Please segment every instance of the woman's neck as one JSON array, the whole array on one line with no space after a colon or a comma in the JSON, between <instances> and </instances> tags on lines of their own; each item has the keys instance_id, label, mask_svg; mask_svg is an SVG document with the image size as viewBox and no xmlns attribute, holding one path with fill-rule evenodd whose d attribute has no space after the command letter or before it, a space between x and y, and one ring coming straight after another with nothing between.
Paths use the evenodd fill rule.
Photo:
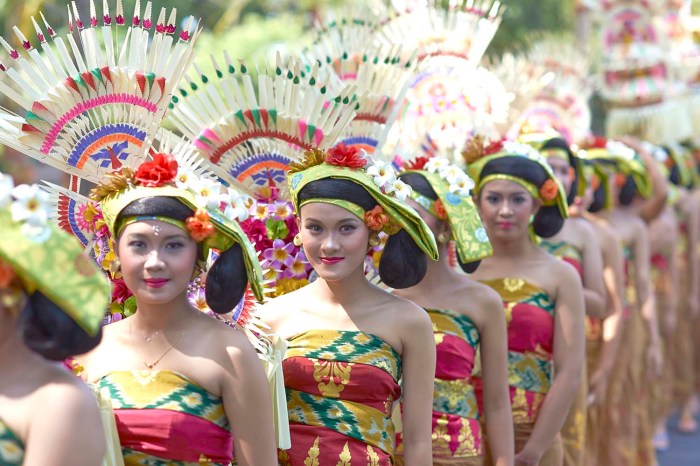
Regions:
<instances>
[{"instance_id":1,"label":"woman's neck","mask_svg":"<svg viewBox=\"0 0 700 466\"><path fill-rule=\"evenodd\" d=\"M527 235L511 240L492 240L491 242L493 249L493 257L497 259L508 259L510 260L524 257L530 254L536 247Z\"/></svg>"},{"instance_id":2,"label":"woman's neck","mask_svg":"<svg viewBox=\"0 0 700 466\"><path fill-rule=\"evenodd\" d=\"M370 285L364 273L364 266L360 268L343 279L335 281L327 281L319 277L313 284L320 299L339 304L345 304L355 301L364 294Z\"/></svg>"},{"instance_id":3,"label":"woman's neck","mask_svg":"<svg viewBox=\"0 0 700 466\"><path fill-rule=\"evenodd\" d=\"M3 381L1 389L10 384L10 380L17 382L19 378L34 370L45 366L47 362L44 358L30 350L24 343L16 330L13 335L4 341L0 342L0 371Z\"/></svg>"},{"instance_id":4,"label":"woman's neck","mask_svg":"<svg viewBox=\"0 0 700 466\"><path fill-rule=\"evenodd\" d=\"M131 317L132 321L131 323L133 328L137 328L145 332L163 330L184 325L187 320L191 318L193 312L195 312L189 302L185 292L169 303L146 303L136 298L137 304L137 312Z\"/></svg>"},{"instance_id":5,"label":"woman's neck","mask_svg":"<svg viewBox=\"0 0 700 466\"><path fill-rule=\"evenodd\" d=\"M458 273L450 264L450 252L447 245L440 245L438 250L439 256L438 261L428 260L428 264L426 274L422 281L413 288L417 290L433 290L444 287L447 284L453 284L457 280L467 278Z\"/></svg>"}]
</instances>

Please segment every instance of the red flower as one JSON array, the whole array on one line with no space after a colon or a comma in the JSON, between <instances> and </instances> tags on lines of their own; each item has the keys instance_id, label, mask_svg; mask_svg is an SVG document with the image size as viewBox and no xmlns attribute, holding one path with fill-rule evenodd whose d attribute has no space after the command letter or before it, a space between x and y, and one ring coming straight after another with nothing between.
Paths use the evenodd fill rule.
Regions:
<instances>
[{"instance_id":1,"label":"red flower","mask_svg":"<svg viewBox=\"0 0 700 466\"><path fill-rule=\"evenodd\" d=\"M377 205L372 210L365 212L364 219L365 222L368 227L369 228L375 231L381 230L389 221L389 217L381 206Z\"/></svg>"},{"instance_id":2,"label":"red flower","mask_svg":"<svg viewBox=\"0 0 700 466\"><path fill-rule=\"evenodd\" d=\"M445 209L444 205L440 199L437 199L434 203L434 207L435 213L438 219L441 220L447 220L448 216L448 215Z\"/></svg>"},{"instance_id":3,"label":"red flower","mask_svg":"<svg viewBox=\"0 0 700 466\"><path fill-rule=\"evenodd\" d=\"M424 156L420 156L411 161L406 163L406 169L409 170L422 170L427 162L430 160L429 158Z\"/></svg>"},{"instance_id":4,"label":"red flower","mask_svg":"<svg viewBox=\"0 0 700 466\"><path fill-rule=\"evenodd\" d=\"M16 275L13 268L10 265L0 261L0 288L8 288L14 279Z\"/></svg>"},{"instance_id":5,"label":"red flower","mask_svg":"<svg viewBox=\"0 0 700 466\"><path fill-rule=\"evenodd\" d=\"M153 156L154 160L142 163L135 174L135 178L141 186L152 187L159 187L170 183L174 181L178 170L178 164L175 158L169 154L158 153Z\"/></svg>"},{"instance_id":6,"label":"red flower","mask_svg":"<svg viewBox=\"0 0 700 466\"><path fill-rule=\"evenodd\" d=\"M132 296L132 292L128 288L123 279L112 280L113 287L112 290L112 302L116 302L122 304L130 297Z\"/></svg>"},{"instance_id":7,"label":"red flower","mask_svg":"<svg viewBox=\"0 0 700 466\"><path fill-rule=\"evenodd\" d=\"M362 168L366 165L367 161L364 157L363 150L353 146L348 146L344 143L340 143L329 150L325 162L331 165L353 168Z\"/></svg>"},{"instance_id":8,"label":"red flower","mask_svg":"<svg viewBox=\"0 0 700 466\"><path fill-rule=\"evenodd\" d=\"M491 155L500 152L503 148L503 139L490 143L488 146L484 146L483 152L483 156Z\"/></svg>"},{"instance_id":9,"label":"red flower","mask_svg":"<svg viewBox=\"0 0 700 466\"><path fill-rule=\"evenodd\" d=\"M273 241L268 238L265 223L255 219L250 218L240 223L241 227L244 232L250 241L254 244L256 251L261 252L272 247Z\"/></svg>"},{"instance_id":10,"label":"red flower","mask_svg":"<svg viewBox=\"0 0 700 466\"><path fill-rule=\"evenodd\" d=\"M552 179L547 179L540 188L539 193L542 199L546 201L552 201L557 197L558 193L558 187L556 182Z\"/></svg>"},{"instance_id":11,"label":"red flower","mask_svg":"<svg viewBox=\"0 0 700 466\"><path fill-rule=\"evenodd\" d=\"M200 208L196 210L194 216L188 217L185 222L190 235L196 242L200 242L215 233L215 226L210 221L210 217L206 210Z\"/></svg>"}]
</instances>

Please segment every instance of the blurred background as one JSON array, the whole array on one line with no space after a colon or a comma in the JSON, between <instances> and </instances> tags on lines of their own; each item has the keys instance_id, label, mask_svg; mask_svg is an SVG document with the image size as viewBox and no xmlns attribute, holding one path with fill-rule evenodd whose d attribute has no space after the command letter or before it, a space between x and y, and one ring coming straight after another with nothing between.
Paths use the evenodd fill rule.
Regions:
<instances>
[{"instance_id":1,"label":"blurred background","mask_svg":"<svg viewBox=\"0 0 700 466\"><path fill-rule=\"evenodd\" d=\"M299 50L309 43L309 34L318 18L323 18L330 9L354 4L352 0L247 0L156 0L153 5L153 18L154 22L162 5L177 8L179 25L184 25L190 15L199 19L204 32L196 44L201 57L228 50L232 58L251 63L270 50ZM580 23L584 16L579 2L574 0L503 0L507 8L501 25L486 55L499 56L504 52L522 50L540 34L571 34L577 27L575 17ZM31 17L40 20L39 12L43 13L50 25L60 34L67 28L67 0L0 0L0 15L1 35L12 45L21 48L11 28L16 25L29 39L33 40ZM0 170L13 175L18 183L44 179L62 183L59 174L30 160L0 146ZM136 0L122 0L126 21L131 19ZM90 7L90 0L76 0L79 12L86 17ZM9 61L6 51L0 49L0 63ZM109 9L114 15L117 0L109 0ZM102 11L101 1L97 0L97 11ZM204 63L209 60L199 58L198 62ZM142 11L146 4L145 0L141 4ZM80 17L86 23L88 18Z\"/></svg>"}]
</instances>

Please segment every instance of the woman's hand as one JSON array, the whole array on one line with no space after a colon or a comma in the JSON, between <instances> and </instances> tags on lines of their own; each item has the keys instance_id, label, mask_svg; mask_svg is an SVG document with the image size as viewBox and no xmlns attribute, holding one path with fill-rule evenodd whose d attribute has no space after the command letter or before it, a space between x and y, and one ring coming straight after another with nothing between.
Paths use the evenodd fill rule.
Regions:
<instances>
[{"instance_id":1,"label":"woman's hand","mask_svg":"<svg viewBox=\"0 0 700 466\"><path fill-rule=\"evenodd\" d=\"M539 453L528 450L527 445L525 448L515 455L515 466L538 466L542 457L542 453Z\"/></svg>"}]
</instances>

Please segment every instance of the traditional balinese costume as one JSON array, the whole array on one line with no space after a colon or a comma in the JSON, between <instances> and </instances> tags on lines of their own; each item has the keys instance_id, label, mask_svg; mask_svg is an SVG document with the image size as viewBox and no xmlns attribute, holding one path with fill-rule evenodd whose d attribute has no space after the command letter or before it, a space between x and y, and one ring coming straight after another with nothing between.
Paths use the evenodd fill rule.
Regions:
<instances>
[{"instance_id":1,"label":"traditional balinese costume","mask_svg":"<svg viewBox=\"0 0 700 466\"><path fill-rule=\"evenodd\" d=\"M193 43L200 30L182 30L176 43L171 36L176 31L174 10L166 23L166 9L161 10L154 32L149 3L142 18L139 1L129 27L125 26L120 1L116 17L105 11L100 28L92 5L90 27L85 29L74 7L70 26L78 28L82 40L80 48L70 33L66 39L76 54L77 66L65 53L67 43L47 26L49 37L35 23L43 54L33 49L29 41L23 40L30 60L15 52L16 66L6 72L24 94L0 83L0 90L29 112L22 118L5 111L0 113L0 141L72 175L68 190L51 184L47 189L53 194L59 224L87 245L113 281L115 292L107 321L118 320L135 313L135 299L126 289L114 264L113 238L129 223L150 219L163 221L181 228L199 243L206 280L192 284L201 296L201 308L234 327L244 330L261 354L269 379L276 372L281 385L281 366L273 364L276 353L280 358L285 348L251 333L256 320L250 313L250 302L263 299L262 274L257 254L238 222L247 219L251 200L245 193L219 184L212 164L199 158L186 142L161 132L160 153L155 144L163 115L178 97L170 97L193 58ZM102 396L111 399L126 465L159 464L231 464L235 456L228 417L223 411L222 398L207 392L185 374L153 370L153 363L145 371L109 372L96 382ZM240 303L237 297L210 309L206 283L218 283L221 258L234 246L241 249L240 271L246 273L248 289ZM172 197L195 213L184 222L156 215L120 217L122 210L134 201L154 197ZM81 179L97 184L90 201L79 193ZM287 447L284 424L278 431L278 445ZM276 404L278 418L286 409L282 392ZM48 69L58 72L59 82ZM104 41L97 40L99 30Z\"/></svg>"},{"instance_id":2,"label":"traditional balinese costume","mask_svg":"<svg viewBox=\"0 0 700 466\"><path fill-rule=\"evenodd\" d=\"M19 305L23 295L31 296L39 292L81 327L86 339L95 339L93 346L98 343L101 333L101 321L109 300L109 283L84 253L79 242L49 222L50 205L47 194L37 185L23 185L15 186L11 176L0 174L0 288L7 306ZM0 412L0 464L9 466L23 464L25 443L17 432L3 420ZM48 349L48 342L41 342L44 346ZM15 277L19 278L20 285L15 281ZM62 426L53 426L58 430ZM40 419L35 422L45 422Z\"/></svg>"},{"instance_id":3,"label":"traditional balinese costume","mask_svg":"<svg viewBox=\"0 0 700 466\"><path fill-rule=\"evenodd\" d=\"M308 463L362 465L367 463L388 466L393 464L395 442L392 418L393 406L400 396L401 356L389 345L377 337L360 331L310 330L289 338L289 347L283 364L289 411L292 449L280 452L280 464L294 466ZM341 207L359 217L373 229L390 235L405 230L421 249L434 261L437 257L437 246L430 230L415 211L402 202L411 190L394 176L391 165L362 158L360 150L340 146L326 152L310 152L303 163L294 166L288 176L288 184L296 212L307 203L327 203ZM300 202L297 195L306 185L320 179L346 180L362 186L379 205L369 212L349 201L338 199L313 198ZM373 178L372 173L383 174Z\"/></svg>"},{"instance_id":4,"label":"traditional balinese costume","mask_svg":"<svg viewBox=\"0 0 700 466\"><path fill-rule=\"evenodd\" d=\"M544 291L523 279L506 277L482 282L493 288L503 298L508 340L508 370L515 439L515 453L519 452L526 443L537 421L542 404L553 381L554 321L555 302ZM513 181L524 187L533 197L542 201L545 206L555 206L562 218L568 217L568 209L563 189L555 177L546 161L537 151L523 144L505 143L501 152L472 160L468 167L468 171L475 181L477 194L485 183L497 179ZM482 169L489 161L505 157L524 158L542 167L548 178L541 189L515 176L498 173L481 176ZM540 462L541 465L559 465L563 457L561 439L558 435L545 452ZM481 383L477 378L477 399L481 398Z\"/></svg>"},{"instance_id":5,"label":"traditional balinese costume","mask_svg":"<svg viewBox=\"0 0 700 466\"><path fill-rule=\"evenodd\" d=\"M473 377L473 372L479 354L480 334L474 323L465 314L446 309L425 309L433 324L437 355L433 403L432 436L434 465L482 465L484 458L484 445ZM415 191L411 192L411 198L439 219L449 222L452 229L456 251L461 261L465 264L481 260L493 253L488 237L469 192L472 182L462 170L443 157L420 158L406 164L403 174L418 174L426 179L439 198L434 201ZM402 452L402 431L397 436L397 455ZM461 179L467 181L466 189L461 188L457 182Z\"/></svg>"}]
</instances>

